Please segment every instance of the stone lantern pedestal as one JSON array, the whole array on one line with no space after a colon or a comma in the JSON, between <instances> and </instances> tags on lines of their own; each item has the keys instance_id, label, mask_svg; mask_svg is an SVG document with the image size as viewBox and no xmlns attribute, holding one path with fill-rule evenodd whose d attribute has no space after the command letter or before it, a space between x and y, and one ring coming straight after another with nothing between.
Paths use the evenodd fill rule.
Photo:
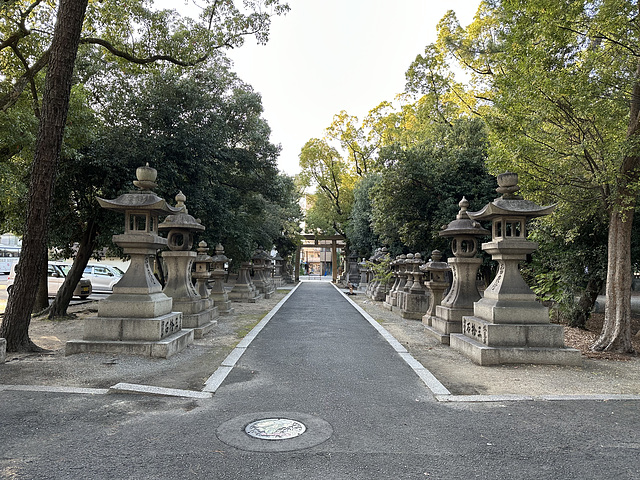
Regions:
<instances>
[{"instance_id":1,"label":"stone lantern pedestal","mask_svg":"<svg viewBox=\"0 0 640 480\"><path fill-rule=\"evenodd\" d=\"M167 216L164 222L158 226L159 230L168 230L168 246L170 250L162 252L162 256L165 262L167 270L167 279L163 292L173 298L173 309L183 313L183 326L194 329L195 338L201 338L217 325L217 309L208 298L203 298L196 290L192 281L192 268L198 254L191 250L193 243L193 233L203 231L205 227L189 214L185 205L186 197L180 192L176 197L178 213Z\"/></svg>"},{"instance_id":2,"label":"stone lantern pedestal","mask_svg":"<svg viewBox=\"0 0 640 480\"><path fill-rule=\"evenodd\" d=\"M451 237L451 249L454 255L448 262L453 278L451 287L448 294L435 308L435 315L431 319L431 325L427 328L427 332L438 338L442 344L450 344L450 335L454 333L462 333L462 318L466 315L472 315L474 303L481 298L476 285L477 272L483 260L476 257L478 238L489 234L490 232L482 227L478 222L470 218L467 211L469 203L464 197L459 203L460 210L455 219L448 224L446 228L439 232L440 236Z\"/></svg>"},{"instance_id":3,"label":"stone lantern pedestal","mask_svg":"<svg viewBox=\"0 0 640 480\"><path fill-rule=\"evenodd\" d=\"M113 237L114 242L122 248L131 258L130 266L121 279L113 288L113 294L98 303L98 316L85 319L83 339L67 341L65 354L86 353L115 353L134 354L166 358L180 351L193 341L194 335L193 330L183 328L183 314L173 310L173 299L164 294L161 285L154 276L150 260L155 257L156 251L167 245L167 240L157 234L158 216L178 212L150 190L155 187L156 171L148 166L138 168L135 184L140 190L122 195L114 200L97 199L102 207L123 212L125 216L125 233Z\"/></svg>"},{"instance_id":4,"label":"stone lantern pedestal","mask_svg":"<svg viewBox=\"0 0 640 480\"><path fill-rule=\"evenodd\" d=\"M517 195L517 175L509 173L498 176L499 191L503 196L491 202L478 212L469 213L470 218L478 220L492 220L492 241L481 245L498 263L498 272L494 280L485 291L482 299L474 303L473 315L463 317L463 334L451 334L451 346L467 355L476 363L483 365L517 363L581 365L580 351L564 347L563 325L550 324L548 309L536 301L535 295L521 277L518 266L531 253L537 249L537 244L526 239L526 223L528 219L549 214L556 207L552 206L542 207Z\"/></svg>"},{"instance_id":5,"label":"stone lantern pedestal","mask_svg":"<svg viewBox=\"0 0 640 480\"><path fill-rule=\"evenodd\" d=\"M230 292L228 292L228 298L232 301L238 302L253 303L262 298L262 294L258 292L250 277L249 271L251 267L251 262L242 262L237 277L236 282Z\"/></svg>"},{"instance_id":6,"label":"stone lantern pedestal","mask_svg":"<svg viewBox=\"0 0 640 480\"><path fill-rule=\"evenodd\" d=\"M421 267L421 270L425 272L426 276L425 286L430 293L430 300L428 310L422 318L422 322L428 330L440 337L441 333L432 329L433 320L436 316L436 309L440 304L443 298L444 293L450 284L446 281L445 274L451 269L447 263L441 261L442 255L440 251L434 250L431 255L432 260ZM447 341L445 342L440 338L441 343L449 343L447 334L446 336Z\"/></svg>"},{"instance_id":7,"label":"stone lantern pedestal","mask_svg":"<svg viewBox=\"0 0 640 480\"><path fill-rule=\"evenodd\" d=\"M210 291L210 297L213 301L221 315L229 315L233 314L235 310L232 306L227 293L224 287L224 281L226 273L225 264L230 260L225 256L223 246L218 243L215 249L215 255L211 258L213 266L213 270L211 273L211 278L214 282Z\"/></svg>"}]
</instances>

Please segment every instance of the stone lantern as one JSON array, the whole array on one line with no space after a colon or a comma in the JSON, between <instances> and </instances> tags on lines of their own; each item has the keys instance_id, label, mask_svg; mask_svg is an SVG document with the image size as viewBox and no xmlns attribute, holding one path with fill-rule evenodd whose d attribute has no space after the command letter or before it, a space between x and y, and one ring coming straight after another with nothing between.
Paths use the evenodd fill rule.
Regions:
<instances>
[{"instance_id":1,"label":"stone lantern","mask_svg":"<svg viewBox=\"0 0 640 480\"><path fill-rule=\"evenodd\" d=\"M210 266L214 262L208 254L208 247L206 241L200 241L197 250L197 255L194 261L195 269L191 276L196 280L195 288L202 299L210 299L210 292L207 285L211 275L211 270Z\"/></svg>"},{"instance_id":2,"label":"stone lantern","mask_svg":"<svg viewBox=\"0 0 640 480\"><path fill-rule=\"evenodd\" d=\"M257 289L250 277L250 270L252 266L250 260L245 262L241 262L235 283L229 293L228 291L228 298L233 301L238 302L253 303L264 297Z\"/></svg>"},{"instance_id":3,"label":"stone lantern","mask_svg":"<svg viewBox=\"0 0 640 480\"><path fill-rule=\"evenodd\" d=\"M419 268L425 273L426 277L425 285L430 294L430 300L428 310L422 318L422 323L427 327L432 327L432 320L436 315L436 309L441 303L445 290L449 287L449 283L446 278L446 273L452 270L446 262L441 261L442 257L442 253L438 250L433 250L431 254L431 260Z\"/></svg>"},{"instance_id":4,"label":"stone lantern","mask_svg":"<svg viewBox=\"0 0 640 480\"><path fill-rule=\"evenodd\" d=\"M226 273L225 266L230 260L224 253L224 248L219 242L215 249L215 255L211 258L213 266L211 277L213 280L213 285L210 293L210 297L214 302L217 307L220 314L225 315L230 315L234 313L234 309L231 305L228 295L224 287L224 281Z\"/></svg>"},{"instance_id":5,"label":"stone lantern","mask_svg":"<svg viewBox=\"0 0 640 480\"><path fill-rule=\"evenodd\" d=\"M526 256L537 249L537 244L526 239L526 224L529 219L550 214L556 206L540 206L518 195L517 173L506 173L498 176L498 191L502 196L489 203L480 211L467 213L472 220L492 220L492 240L481 245L498 263L498 270L495 278L485 291L483 298L474 303L473 315L463 317L463 334L451 334L451 346L469 356L474 362L482 365L516 363L577 365L581 363L580 351L564 347L563 326L550 324L548 309L538 302L520 274L518 264L526 260Z\"/></svg>"},{"instance_id":6,"label":"stone lantern","mask_svg":"<svg viewBox=\"0 0 640 480\"><path fill-rule=\"evenodd\" d=\"M439 232L440 236L451 237L451 249L454 256L447 261L451 269L453 280L448 294L435 308L435 316L431 317L431 325L427 327L427 332L437 337L444 344L449 344L449 334L462 332L462 316L473 314L473 303L481 298L476 285L477 272L483 260L476 257L478 249L478 238L488 235L490 232L482 227L477 221L471 219L467 211L469 204L465 196L459 203L460 210L455 219Z\"/></svg>"},{"instance_id":7,"label":"stone lantern","mask_svg":"<svg viewBox=\"0 0 640 480\"><path fill-rule=\"evenodd\" d=\"M275 289L271 281L271 273L270 269L271 265L271 258L269 254L265 252L263 248L258 248L252 258L254 276L253 274L253 282L258 291L263 294L265 299L271 298L271 297L275 291Z\"/></svg>"},{"instance_id":8,"label":"stone lantern","mask_svg":"<svg viewBox=\"0 0 640 480\"><path fill-rule=\"evenodd\" d=\"M192 268L198 254L192 250L194 233L204 231L205 227L189 213L185 204L186 196L180 191L175 198L178 212L167 216L157 229L168 231L167 242L169 250L162 253L167 270L167 279L163 292L173 298L173 305L175 310L183 312L184 326L194 329L195 338L200 338L214 328L217 323L215 319L218 315L216 307L211 305L210 300L201 296L196 290L192 281Z\"/></svg>"},{"instance_id":9,"label":"stone lantern","mask_svg":"<svg viewBox=\"0 0 640 480\"><path fill-rule=\"evenodd\" d=\"M400 280L399 269L399 265L400 255L399 255L389 263L392 275L393 281L392 285L387 293L385 300L383 304L383 307L389 310L392 310L395 297Z\"/></svg>"},{"instance_id":10,"label":"stone lantern","mask_svg":"<svg viewBox=\"0 0 640 480\"><path fill-rule=\"evenodd\" d=\"M183 330L183 314L173 310L172 298L163 293L161 285L154 275L151 260L155 258L157 250L167 245L167 240L158 235L158 215L175 214L180 210L172 207L150 190L156 186L157 171L147 165L136 170L137 180L133 182L138 190L124 194L113 200L97 198L103 208L121 212L125 215L124 234L113 235L113 240L131 259L130 265L121 279L113 288L113 294L98 303L98 316L85 319L83 340L73 340L67 343L66 354L89 352L114 353L130 353L166 358L181 350L194 340L193 330Z\"/></svg>"},{"instance_id":11,"label":"stone lantern","mask_svg":"<svg viewBox=\"0 0 640 480\"><path fill-rule=\"evenodd\" d=\"M429 297L423 285L423 273L420 268L424 263L420 253L407 255L406 265L407 281L404 292L402 304L400 306L400 313L401 317L408 319L420 320L427 310Z\"/></svg>"},{"instance_id":12,"label":"stone lantern","mask_svg":"<svg viewBox=\"0 0 640 480\"><path fill-rule=\"evenodd\" d=\"M277 255L273 258L274 264L274 273L273 278L276 289L283 285L283 274L284 260L278 252Z\"/></svg>"},{"instance_id":13,"label":"stone lantern","mask_svg":"<svg viewBox=\"0 0 640 480\"><path fill-rule=\"evenodd\" d=\"M358 287L360 283L360 273L357 254L354 250L348 256L348 269L347 282L353 286Z\"/></svg>"}]
</instances>

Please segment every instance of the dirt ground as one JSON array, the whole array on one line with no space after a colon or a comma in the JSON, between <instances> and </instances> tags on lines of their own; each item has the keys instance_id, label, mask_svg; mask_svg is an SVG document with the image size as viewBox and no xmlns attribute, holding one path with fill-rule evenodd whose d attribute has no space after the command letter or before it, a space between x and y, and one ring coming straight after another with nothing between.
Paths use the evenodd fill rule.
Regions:
<instances>
[{"instance_id":1,"label":"dirt ground","mask_svg":"<svg viewBox=\"0 0 640 480\"><path fill-rule=\"evenodd\" d=\"M7 353L6 363L0 366L0 383L20 385L49 385L106 388L120 382L136 383L171 388L201 390L204 383L245 335L291 290L280 289L269 299L263 299L255 303L232 303L236 313L226 316L219 316L217 326L202 339L198 339L184 350L168 359L159 359L127 355L92 354L64 355L65 343L69 340L83 338L83 322L85 317L97 314L97 303L90 303L70 308L68 318L52 321L45 318L33 318L30 328L30 336L36 345L51 351L43 354L23 354Z\"/></svg>"},{"instance_id":2,"label":"dirt ground","mask_svg":"<svg viewBox=\"0 0 640 480\"><path fill-rule=\"evenodd\" d=\"M82 354L64 357L64 347L67 340L82 338L83 320L87 315L96 315L96 304L87 304L70 309L71 317L61 320L51 321L41 318L33 318L30 330L31 339L38 345L51 351L45 354L7 354L7 362L0 366L0 384L69 386L106 388L120 382L137 383L172 388L201 390L204 383L237 344L290 290L280 289L272 298L254 303L234 303L235 315L218 317L218 323L212 332L169 359L156 359L124 355ZM402 319L399 314L384 309L381 302L374 302L360 292L350 297L404 345L413 356L436 376L454 395L485 395L518 394L525 395L640 394L640 357L627 355L597 354L588 351L588 346L598 334L603 315L594 315L587 331L565 328L566 345L583 351L583 365L575 367L536 365L477 366L466 357L428 335L420 321ZM634 318L634 334L639 330L640 318ZM640 337L634 336L635 348L640 352Z\"/></svg>"}]
</instances>

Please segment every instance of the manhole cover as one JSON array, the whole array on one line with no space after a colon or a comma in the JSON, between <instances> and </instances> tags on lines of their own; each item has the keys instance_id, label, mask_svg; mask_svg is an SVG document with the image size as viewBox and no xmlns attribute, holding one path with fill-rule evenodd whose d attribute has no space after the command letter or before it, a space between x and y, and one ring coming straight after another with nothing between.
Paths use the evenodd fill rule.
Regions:
<instances>
[{"instance_id":1,"label":"manhole cover","mask_svg":"<svg viewBox=\"0 0 640 480\"><path fill-rule=\"evenodd\" d=\"M281 440L294 438L299 436L306 431L306 426L302 423L294 420L282 418L269 418L252 422L245 427L245 432L250 436L258 439L267 440Z\"/></svg>"}]
</instances>

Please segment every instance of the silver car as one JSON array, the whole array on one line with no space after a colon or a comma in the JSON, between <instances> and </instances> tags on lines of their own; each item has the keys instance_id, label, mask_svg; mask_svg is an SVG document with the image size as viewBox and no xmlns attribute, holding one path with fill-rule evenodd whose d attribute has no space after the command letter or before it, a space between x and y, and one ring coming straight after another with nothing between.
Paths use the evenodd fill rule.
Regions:
<instances>
[{"instance_id":1,"label":"silver car","mask_svg":"<svg viewBox=\"0 0 640 480\"><path fill-rule=\"evenodd\" d=\"M71 266L62 262L48 262L48 296L51 297L55 296L62 285ZM92 285L91 281L83 276L74 289L73 296L80 297L82 300L88 298L92 292ZM18 264L13 264L7 280L7 291L9 292L13 286L15 279L15 266Z\"/></svg>"},{"instance_id":2,"label":"silver car","mask_svg":"<svg viewBox=\"0 0 640 480\"><path fill-rule=\"evenodd\" d=\"M111 265L97 264L88 264L83 273L83 278L87 278L91 280L93 291L112 292L114 285L121 279L124 274L122 270L117 267Z\"/></svg>"}]
</instances>

